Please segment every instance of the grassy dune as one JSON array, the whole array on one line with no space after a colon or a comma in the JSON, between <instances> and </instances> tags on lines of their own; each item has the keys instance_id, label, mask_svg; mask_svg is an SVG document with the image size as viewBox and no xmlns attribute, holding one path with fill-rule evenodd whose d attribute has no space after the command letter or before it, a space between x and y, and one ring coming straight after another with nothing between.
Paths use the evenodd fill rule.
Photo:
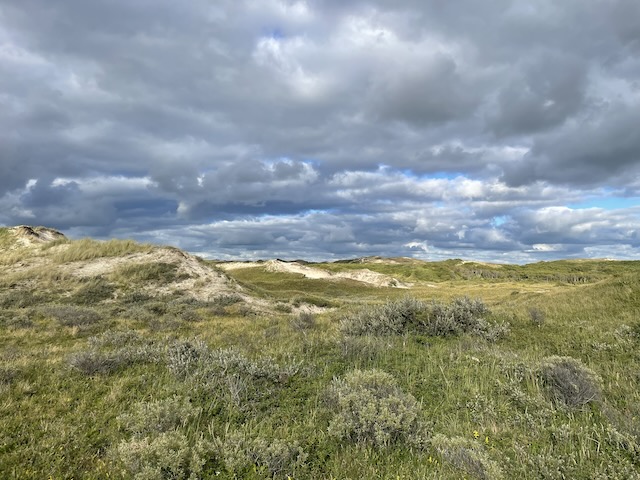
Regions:
<instances>
[{"instance_id":1,"label":"grassy dune","mask_svg":"<svg viewBox=\"0 0 640 480\"><path fill-rule=\"evenodd\" d=\"M452 261L433 263L322 264L325 269L369 268L415 284L410 290L368 287L354 281L309 280L294 274L268 272L259 267L228 272L247 296L222 295L203 302L181 291L157 296L131 288L119 295L121 283L164 282L176 273L172 265L121 267L112 275L85 279L53 273L66 264L99 255L121 255L153 248L120 241L105 245L75 241L67 251L41 247L23 253L21 259L40 258L39 271L3 273L0 294L0 478L40 479L179 478L411 479L415 478L640 479L640 369L640 262L576 261L497 267ZM487 311L468 309L456 297L480 298ZM353 322L369 325L354 335ZM393 333L384 330L387 321L395 324ZM3 268L15 267L7 260Z\"/></svg>"}]
</instances>

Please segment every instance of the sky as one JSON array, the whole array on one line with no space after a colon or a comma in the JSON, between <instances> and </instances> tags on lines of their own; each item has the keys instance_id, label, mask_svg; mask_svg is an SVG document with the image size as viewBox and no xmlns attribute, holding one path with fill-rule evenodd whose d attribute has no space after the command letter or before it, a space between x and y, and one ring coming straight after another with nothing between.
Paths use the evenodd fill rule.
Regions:
<instances>
[{"instance_id":1,"label":"sky","mask_svg":"<svg viewBox=\"0 0 640 480\"><path fill-rule=\"evenodd\" d=\"M636 0L339 0L0 0L0 225L42 225L57 228L72 238L127 238L176 246L211 259L273 258L323 260L379 255L435 260L458 258L507 263L525 263L565 258L640 259L640 2Z\"/></svg>"}]
</instances>

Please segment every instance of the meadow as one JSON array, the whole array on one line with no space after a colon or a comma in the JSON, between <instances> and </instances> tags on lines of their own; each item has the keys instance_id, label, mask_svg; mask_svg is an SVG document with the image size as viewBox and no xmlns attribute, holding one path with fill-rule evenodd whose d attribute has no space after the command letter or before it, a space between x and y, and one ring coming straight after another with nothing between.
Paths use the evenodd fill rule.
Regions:
<instances>
[{"instance_id":1,"label":"meadow","mask_svg":"<svg viewBox=\"0 0 640 480\"><path fill-rule=\"evenodd\" d=\"M211 277L193 279L195 264L181 264L181 253L128 241L61 240L28 246L17 245L8 229L0 229L0 478L33 479L289 479L629 479L640 478L640 262L577 260L500 266L454 260L433 263L407 259L366 259L311 265L333 273L367 268L412 285L408 288L376 287L349 279L313 279L256 266L223 271L221 263L197 260L198 268L211 269ZM218 293L194 295L187 285L202 287L218 278L225 282ZM110 258L109 269L90 267ZM162 250L161 261L146 261Z\"/></svg>"}]
</instances>

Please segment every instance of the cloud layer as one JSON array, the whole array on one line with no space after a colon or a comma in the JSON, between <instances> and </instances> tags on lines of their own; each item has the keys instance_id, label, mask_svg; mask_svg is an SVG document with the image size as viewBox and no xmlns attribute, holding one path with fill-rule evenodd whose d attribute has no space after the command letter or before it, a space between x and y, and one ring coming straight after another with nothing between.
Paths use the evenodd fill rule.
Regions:
<instances>
[{"instance_id":1,"label":"cloud layer","mask_svg":"<svg viewBox=\"0 0 640 480\"><path fill-rule=\"evenodd\" d=\"M367 255L403 255L434 259L457 257L519 262L568 257L640 258L640 134L640 4L634 0L555 1L489 0L484 2L283 0L95 1L0 0L0 224L35 223L58 227L75 236L121 236L177 245L208 256L223 258L273 257L321 259Z\"/></svg>"}]
</instances>

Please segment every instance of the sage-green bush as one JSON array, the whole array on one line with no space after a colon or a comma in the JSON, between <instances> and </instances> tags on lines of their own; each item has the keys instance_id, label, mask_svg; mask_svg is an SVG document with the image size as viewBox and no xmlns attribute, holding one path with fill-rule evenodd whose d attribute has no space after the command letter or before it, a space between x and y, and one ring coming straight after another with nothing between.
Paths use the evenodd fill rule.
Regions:
<instances>
[{"instance_id":1,"label":"sage-green bush","mask_svg":"<svg viewBox=\"0 0 640 480\"><path fill-rule=\"evenodd\" d=\"M498 464L490 458L482 445L477 442L459 437L454 437L450 438L440 434L436 434L431 440L431 444L446 462L463 471L467 474L479 480L498 480L503 478L501 470Z\"/></svg>"},{"instance_id":2,"label":"sage-green bush","mask_svg":"<svg viewBox=\"0 0 640 480\"><path fill-rule=\"evenodd\" d=\"M160 433L183 427L193 418L200 414L202 409L193 405L188 398L175 395L165 399L149 402L139 402L135 404L129 412L119 415L117 419L122 428L134 435L140 437L155 433Z\"/></svg>"},{"instance_id":3,"label":"sage-green bush","mask_svg":"<svg viewBox=\"0 0 640 480\"><path fill-rule=\"evenodd\" d=\"M424 446L428 438L428 431L422 418L420 404L411 394L403 392L390 374L376 369L370 370L355 370L347 373L343 378L334 378L328 392L328 403L334 414L328 428L329 434L336 439L382 447L386 447L399 443L406 443L417 446Z\"/></svg>"},{"instance_id":4,"label":"sage-green bush","mask_svg":"<svg viewBox=\"0 0 640 480\"><path fill-rule=\"evenodd\" d=\"M340 330L347 335L395 335L414 330L420 323L419 315L425 312L427 304L412 297L405 297L399 300L389 301L381 305L367 306L344 316L340 322Z\"/></svg>"},{"instance_id":5,"label":"sage-green bush","mask_svg":"<svg viewBox=\"0 0 640 480\"><path fill-rule=\"evenodd\" d=\"M405 297L399 300L389 301L381 305L367 306L343 316L340 321L340 329L343 334L350 336L375 335L424 334L435 336L447 336L468 333L484 338L489 341L495 341L509 332L509 325L504 323L500 324L489 323L484 317L489 314L489 310L481 299L471 299L467 297L459 297L447 304L436 301L426 302L410 297Z\"/></svg>"},{"instance_id":6,"label":"sage-green bush","mask_svg":"<svg viewBox=\"0 0 640 480\"><path fill-rule=\"evenodd\" d=\"M543 361L540 371L541 378L552 398L558 403L570 408L579 408L600 399L601 395L600 385L602 381L598 375L578 360L572 357L550 356Z\"/></svg>"},{"instance_id":7,"label":"sage-green bush","mask_svg":"<svg viewBox=\"0 0 640 480\"><path fill-rule=\"evenodd\" d=\"M111 449L110 456L113 462L126 474L126 478L132 478L136 480L195 480L200 479L207 463L213 461L217 458L218 452L214 443L201 439L191 443L186 435L178 431L170 431L153 436L140 438L135 436L129 440L124 440Z\"/></svg>"},{"instance_id":8,"label":"sage-green bush","mask_svg":"<svg viewBox=\"0 0 640 480\"><path fill-rule=\"evenodd\" d=\"M278 439L268 439L261 436L252 437L242 431L232 431L227 433L221 444L222 455L227 470L237 478L252 467L261 470L270 477L290 477L299 469L303 467L308 456L296 441L291 442Z\"/></svg>"}]
</instances>

